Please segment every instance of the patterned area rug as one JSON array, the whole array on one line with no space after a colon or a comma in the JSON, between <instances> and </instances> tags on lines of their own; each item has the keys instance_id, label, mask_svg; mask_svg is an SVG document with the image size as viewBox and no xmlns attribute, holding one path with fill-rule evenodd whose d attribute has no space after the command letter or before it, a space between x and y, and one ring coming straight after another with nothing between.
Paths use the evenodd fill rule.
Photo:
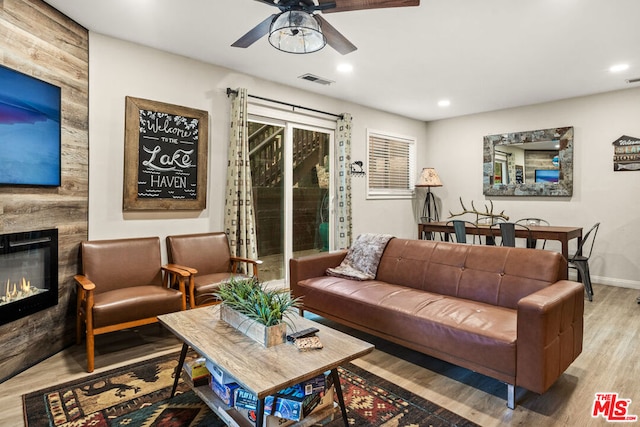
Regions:
<instances>
[{"instance_id":1,"label":"patterned area rug","mask_svg":"<svg viewBox=\"0 0 640 427\"><path fill-rule=\"evenodd\" d=\"M459 426L470 427L478 425L470 421L375 375L352 364L348 364L339 369L345 403L347 408L348 422L350 426L365 427L381 426L388 427L443 427ZM345 426L341 418L331 422L330 427Z\"/></svg>"},{"instance_id":2,"label":"patterned area rug","mask_svg":"<svg viewBox=\"0 0 640 427\"><path fill-rule=\"evenodd\" d=\"M169 399L178 353L156 358L23 395L24 418L26 427L182 427L216 427L225 425L181 380L176 397ZM339 368L350 425L360 427L376 426L399 427L475 426L475 424L455 414L351 364ZM344 426L343 420L338 416L329 426Z\"/></svg>"},{"instance_id":3,"label":"patterned area rug","mask_svg":"<svg viewBox=\"0 0 640 427\"><path fill-rule=\"evenodd\" d=\"M59 426L64 427L159 426L171 426L216 427L225 425L190 389L186 384L181 381L178 388L178 394L173 399L169 399L178 357L177 353L152 359L41 390L23 396L23 405L25 425L31 427Z\"/></svg>"}]
</instances>

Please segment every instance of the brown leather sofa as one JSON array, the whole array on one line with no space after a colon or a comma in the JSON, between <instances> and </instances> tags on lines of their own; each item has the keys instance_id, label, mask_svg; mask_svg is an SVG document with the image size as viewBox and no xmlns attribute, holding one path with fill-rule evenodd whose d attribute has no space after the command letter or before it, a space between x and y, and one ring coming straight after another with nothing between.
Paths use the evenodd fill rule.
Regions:
<instances>
[{"instance_id":1,"label":"brown leather sofa","mask_svg":"<svg viewBox=\"0 0 640 427\"><path fill-rule=\"evenodd\" d=\"M567 264L561 254L551 251L401 239L395 238L389 242L381 258L375 280L362 281L326 276L326 269L340 264L348 251L321 254L290 260L290 286L294 297L302 297L303 309L423 353L503 381L507 384L507 403L510 408L515 408L515 386L521 387L537 393L544 393L582 352L584 295L581 283L566 280Z\"/></svg>"}]
</instances>

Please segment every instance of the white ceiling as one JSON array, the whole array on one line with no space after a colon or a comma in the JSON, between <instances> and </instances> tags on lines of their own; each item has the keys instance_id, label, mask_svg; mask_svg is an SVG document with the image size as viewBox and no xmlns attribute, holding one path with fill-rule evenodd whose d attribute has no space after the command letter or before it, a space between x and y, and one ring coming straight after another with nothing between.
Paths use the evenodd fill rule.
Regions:
<instances>
[{"instance_id":1,"label":"white ceiling","mask_svg":"<svg viewBox=\"0 0 640 427\"><path fill-rule=\"evenodd\" d=\"M640 78L640 0L422 0L419 7L394 8L324 14L324 18L359 48L344 57L328 46L315 54L299 55L287 54L274 49L264 37L247 49L229 47L233 42L278 9L254 0L45 0L50 4L92 31L193 58L287 85L413 118L427 121L640 86L640 82L628 84L627 79ZM325 86L299 79L304 73L311 73L336 82ZM351 74L342 74L335 69L340 63L350 63L353 67ZM627 63L630 69L619 73L609 72L609 66ZM448 99L452 104L444 109L436 105L440 99Z\"/></svg>"}]
</instances>

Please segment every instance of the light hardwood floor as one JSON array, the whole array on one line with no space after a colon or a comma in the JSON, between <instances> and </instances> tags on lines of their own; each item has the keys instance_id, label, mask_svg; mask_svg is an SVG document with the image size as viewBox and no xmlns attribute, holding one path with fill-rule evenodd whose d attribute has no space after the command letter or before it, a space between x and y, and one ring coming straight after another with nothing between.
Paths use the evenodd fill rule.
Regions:
<instances>
[{"instance_id":1,"label":"light hardwood floor","mask_svg":"<svg viewBox=\"0 0 640 427\"><path fill-rule=\"evenodd\" d=\"M640 313L640 307L636 302L640 290L594 285L595 295L593 302L585 301L585 328L583 352L546 394L540 395L518 389L518 404L514 411L506 407L506 386L495 380L400 347L355 331L349 330L326 320L311 315L307 316L370 341L376 345L374 352L355 361L357 365L473 421L484 426L518 425L527 426L596 426L609 424L602 418L592 419L591 414L595 394L599 392L616 392L620 398L631 399L629 414L640 415ZM25 393L58 383L89 375L85 371L85 355L83 346L73 346L0 384L0 426L23 426L22 405L21 396ZM180 346L176 339L158 325L150 325L135 330L118 332L96 337L96 372L178 350Z\"/></svg>"}]
</instances>

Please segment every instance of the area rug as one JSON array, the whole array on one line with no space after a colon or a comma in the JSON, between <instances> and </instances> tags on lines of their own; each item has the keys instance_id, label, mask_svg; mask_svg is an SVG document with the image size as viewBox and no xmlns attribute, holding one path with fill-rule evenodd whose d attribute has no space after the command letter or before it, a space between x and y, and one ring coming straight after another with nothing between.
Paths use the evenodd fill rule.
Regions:
<instances>
[{"instance_id":1,"label":"area rug","mask_svg":"<svg viewBox=\"0 0 640 427\"><path fill-rule=\"evenodd\" d=\"M355 365L349 363L339 369L349 426L366 427L380 426L387 427L450 427L457 426L472 427L478 425L427 400L422 398ZM331 423L330 427L345 426L342 418L338 416L336 420Z\"/></svg>"},{"instance_id":2,"label":"area rug","mask_svg":"<svg viewBox=\"0 0 640 427\"><path fill-rule=\"evenodd\" d=\"M225 425L181 380L176 397L169 398L178 354L172 354L137 363L23 395L24 420L27 427L199 427L214 427ZM350 426L364 427L383 426L391 427L464 426L476 426L471 422L352 364L339 368ZM337 419L331 423L331 427L345 425L338 414Z\"/></svg>"}]
</instances>

